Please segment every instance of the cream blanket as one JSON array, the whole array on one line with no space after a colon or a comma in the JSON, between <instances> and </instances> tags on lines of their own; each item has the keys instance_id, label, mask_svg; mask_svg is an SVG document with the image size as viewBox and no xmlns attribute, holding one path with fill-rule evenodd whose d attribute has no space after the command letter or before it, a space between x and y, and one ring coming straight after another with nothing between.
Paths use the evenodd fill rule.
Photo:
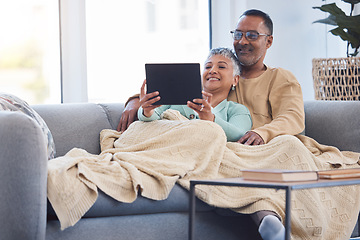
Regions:
<instances>
[{"instance_id":1,"label":"cream blanket","mask_svg":"<svg viewBox=\"0 0 360 240\"><path fill-rule=\"evenodd\" d=\"M226 137L221 127L212 122L199 120L180 120L176 121L161 120L150 122L134 122L124 134L111 130L102 130L100 138L102 150L101 155L93 155L81 149L74 148L64 156L48 161L48 197L61 223L61 228L64 229L75 224L97 200L98 188L120 202L133 202L137 197L139 192L144 197L156 200L161 200L167 197L176 182L188 189L190 179L213 179L235 177L241 177L241 169L262 168L270 168L308 170L331 169L335 166L344 168L359 167L359 154L350 152L340 152L337 148L321 145L308 137L280 136L261 146L247 146L236 143L226 142ZM292 197L292 239L348 239L355 225L360 207L360 190L358 186L348 186L294 191ZM285 192L280 190L225 187L221 186L207 186L199 185L196 189L196 196L214 206L229 208L241 213L250 213L261 210L271 210L277 212L284 220L284 206ZM170 111L166 116L171 119L182 118Z\"/></svg>"}]
</instances>

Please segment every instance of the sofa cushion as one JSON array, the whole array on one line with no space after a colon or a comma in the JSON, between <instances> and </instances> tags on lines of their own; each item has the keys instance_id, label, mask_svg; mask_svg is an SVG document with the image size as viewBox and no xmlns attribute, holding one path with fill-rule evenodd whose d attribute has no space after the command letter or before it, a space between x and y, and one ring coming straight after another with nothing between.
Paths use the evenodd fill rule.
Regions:
<instances>
[{"instance_id":1,"label":"sofa cushion","mask_svg":"<svg viewBox=\"0 0 360 240\"><path fill-rule=\"evenodd\" d=\"M93 154L100 154L100 132L104 129L113 129L112 123L110 124L108 112L105 111L103 107L97 104L89 103L75 103L71 104L38 105L32 106L43 118L52 132L57 151L56 157L62 156L75 147L83 149Z\"/></svg>"},{"instance_id":2,"label":"sofa cushion","mask_svg":"<svg viewBox=\"0 0 360 240\"><path fill-rule=\"evenodd\" d=\"M61 231L60 228L60 223L56 220L48 222L46 230L46 240L58 240L62 239L67 240L71 239L82 240L98 239L105 240L162 240L181 240L188 239L189 217L187 212L180 212L178 213L164 213L154 214L132 215L117 217L95 218L85 218L80 221L74 226ZM228 217L220 216L212 212L200 212L196 214L195 235L195 240L217 240L221 239L232 240L248 239L255 240L262 240L257 231L256 225L253 222L247 215L243 215L235 217Z\"/></svg>"},{"instance_id":3,"label":"sofa cushion","mask_svg":"<svg viewBox=\"0 0 360 240\"><path fill-rule=\"evenodd\" d=\"M188 191L176 184L169 195L167 199L159 201L153 200L139 196L133 203L126 203L120 202L112 198L99 190L98 198L95 203L83 217L86 218L116 216L130 215L147 214L170 212L187 212L189 208L189 195ZM215 209L215 207L212 207L201 201L197 199L196 207L197 211L209 211ZM53 209L49 203L48 208L48 219L55 219L56 217L55 213Z\"/></svg>"},{"instance_id":4,"label":"sofa cushion","mask_svg":"<svg viewBox=\"0 0 360 240\"><path fill-rule=\"evenodd\" d=\"M305 134L322 144L338 147L341 150L346 150L360 152L360 123L359 119L360 113L360 101L305 101Z\"/></svg>"}]
</instances>

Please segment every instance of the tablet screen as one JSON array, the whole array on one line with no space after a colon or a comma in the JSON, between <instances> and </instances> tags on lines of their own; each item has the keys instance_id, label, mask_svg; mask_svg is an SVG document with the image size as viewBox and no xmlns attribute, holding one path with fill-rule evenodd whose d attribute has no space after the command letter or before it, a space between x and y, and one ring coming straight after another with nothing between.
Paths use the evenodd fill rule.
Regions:
<instances>
[{"instance_id":1,"label":"tablet screen","mask_svg":"<svg viewBox=\"0 0 360 240\"><path fill-rule=\"evenodd\" d=\"M145 64L147 88L147 94L155 91L159 91L161 99L154 104L158 105L186 105L187 101L191 101L196 98L202 98L202 88L201 83L200 64L198 63L171 63L167 64Z\"/></svg>"}]
</instances>

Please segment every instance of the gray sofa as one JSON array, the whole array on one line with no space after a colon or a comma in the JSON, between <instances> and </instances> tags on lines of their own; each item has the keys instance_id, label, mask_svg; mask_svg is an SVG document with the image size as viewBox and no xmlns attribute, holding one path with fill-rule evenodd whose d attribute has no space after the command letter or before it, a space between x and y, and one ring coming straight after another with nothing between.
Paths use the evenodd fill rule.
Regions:
<instances>
[{"instance_id":1,"label":"gray sofa","mask_svg":"<svg viewBox=\"0 0 360 240\"><path fill-rule=\"evenodd\" d=\"M183 240L188 238L188 210L189 200L187 191L176 185L167 200L155 201L139 197L131 204L118 202L107 196L101 192L95 204L78 223L74 226L61 231L59 223L53 210L46 197L46 185L47 167L46 151L41 130L32 120L22 113L14 112L0 112L0 218L0 240L7 239L23 240L30 239L66 239L89 240L94 239L111 240L138 240L142 239L155 240ZM102 129L116 129L124 104L101 104L83 103L78 104L36 105L32 107L43 117L53 135L57 152L57 156L61 156L74 147L86 149L89 153L100 153L99 134ZM324 144L336 146L342 150L350 150L360 152L360 102L340 102L311 101L305 102L306 122L305 134ZM229 210L215 208L198 201L197 207L195 235L197 239L209 240L222 239L260 239L255 226L248 216L232 214ZM359 234L356 227L353 236Z\"/></svg>"}]
</instances>

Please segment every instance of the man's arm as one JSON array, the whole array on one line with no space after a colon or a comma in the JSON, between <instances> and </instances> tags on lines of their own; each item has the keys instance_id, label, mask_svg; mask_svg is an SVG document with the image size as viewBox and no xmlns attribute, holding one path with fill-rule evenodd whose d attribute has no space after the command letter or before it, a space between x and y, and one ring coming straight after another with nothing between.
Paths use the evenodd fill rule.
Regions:
<instances>
[{"instance_id":1,"label":"man's arm","mask_svg":"<svg viewBox=\"0 0 360 240\"><path fill-rule=\"evenodd\" d=\"M252 130L262 137L265 143L269 142L273 138L280 135L296 135L300 133L304 130L305 126L305 119L303 98L300 85L298 83L290 82L286 82L276 87L270 92L269 101L271 112L272 121L269 123L257 128Z\"/></svg>"},{"instance_id":2,"label":"man's arm","mask_svg":"<svg viewBox=\"0 0 360 240\"><path fill-rule=\"evenodd\" d=\"M137 112L140 106L139 99L139 95L134 95L136 96L132 96L127 102L125 106L125 108L121 116L120 121L117 128L117 131L121 131L122 132L126 130L131 123L137 120Z\"/></svg>"},{"instance_id":3,"label":"man's arm","mask_svg":"<svg viewBox=\"0 0 360 240\"><path fill-rule=\"evenodd\" d=\"M271 87L269 89L267 108L271 121L261 126L259 126L252 130L254 132L261 136L265 143L269 142L273 138L280 135L296 135L302 132L305 127L305 118L303 97L300 85L293 74L289 71L283 69L279 69L273 79Z\"/></svg>"},{"instance_id":4,"label":"man's arm","mask_svg":"<svg viewBox=\"0 0 360 240\"><path fill-rule=\"evenodd\" d=\"M264 85L265 87L262 92L257 93L262 95L263 99L255 98L252 102L248 103L252 108L252 114L254 125L254 129L253 129L242 137L238 142L249 145L255 145L267 143L276 136L288 134L289 135L295 135L301 133L305 126L305 119L303 99L301 87L294 75L290 72L285 70L273 71L274 75L269 76L272 80L268 87Z\"/></svg>"}]
</instances>

